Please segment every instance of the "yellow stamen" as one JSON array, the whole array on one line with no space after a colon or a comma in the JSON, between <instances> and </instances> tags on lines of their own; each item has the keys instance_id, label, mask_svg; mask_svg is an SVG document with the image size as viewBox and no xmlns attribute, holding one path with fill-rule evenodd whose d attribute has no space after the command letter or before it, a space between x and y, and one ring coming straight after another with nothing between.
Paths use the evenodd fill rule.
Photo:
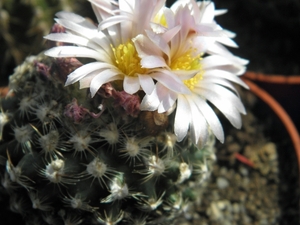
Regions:
<instances>
[{"instance_id":1,"label":"yellow stamen","mask_svg":"<svg viewBox=\"0 0 300 225\"><path fill-rule=\"evenodd\" d=\"M137 74L143 74L147 73L147 69L146 68L142 68L140 62L141 60L138 54L132 41L130 41L125 44L121 44L115 48L111 45L111 47L114 53L116 66L125 74L129 76L137 76Z\"/></svg>"},{"instance_id":2,"label":"yellow stamen","mask_svg":"<svg viewBox=\"0 0 300 225\"><path fill-rule=\"evenodd\" d=\"M194 76L194 77L187 80L185 80L183 81L186 86L191 90L193 90L199 81L200 80L204 79L203 78L203 71L202 71L198 73Z\"/></svg>"},{"instance_id":3,"label":"yellow stamen","mask_svg":"<svg viewBox=\"0 0 300 225\"><path fill-rule=\"evenodd\" d=\"M187 51L187 52L176 59L174 60L172 60L171 66L170 66L172 70L198 70L199 72L193 77L187 80L185 80L183 81L186 86L191 90L193 90L198 82L203 79L203 73L202 66L200 62L202 58L201 59L201 55L193 56L192 54L192 50Z\"/></svg>"}]
</instances>

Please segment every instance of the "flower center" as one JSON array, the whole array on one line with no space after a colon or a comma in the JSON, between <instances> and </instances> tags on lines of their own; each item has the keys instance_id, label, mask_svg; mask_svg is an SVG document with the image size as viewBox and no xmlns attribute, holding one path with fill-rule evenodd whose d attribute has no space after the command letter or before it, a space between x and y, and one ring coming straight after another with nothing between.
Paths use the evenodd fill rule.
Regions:
<instances>
[{"instance_id":1,"label":"flower center","mask_svg":"<svg viewBox=\"0 0 300 225\"><path fill-rule=\"evenodd\" d=\"M116 66L126 75L129 76L137 76L137 74L144 74L147 72L147 68L142 68L140 63L141 59L139 57L134 45L131 40L125 44L121 44L115 48L111 45L111 47L114 53Z\"/></svg>"},{"instance_id":2,"label":"flower center","mask_svg":"<svg viewBox=\"0 0 300 225\"><path fill-rule=\"evenodd\" d=\"M192 50L189 50L184 54L172 61L170 68L173 70L198 70L199 72L193 77L187 80L185 80L183 81L186 86L191 90L193 90L198 82L203 79L203 71L202 66L200 62L202 60L201 55L192 56Z\"/></svg>"}]
</instances>

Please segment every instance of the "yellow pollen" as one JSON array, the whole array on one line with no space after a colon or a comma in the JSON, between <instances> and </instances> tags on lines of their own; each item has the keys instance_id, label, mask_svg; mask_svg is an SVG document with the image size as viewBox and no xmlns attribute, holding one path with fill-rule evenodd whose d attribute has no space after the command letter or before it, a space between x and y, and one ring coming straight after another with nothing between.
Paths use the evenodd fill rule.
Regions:
<instances>
[{"instance_id":1,"label":"yellow pollen","mask_svg":"<svg viewBox=\"0 0 300 225\"><path fill-rule=\"evenodd\" d=\"M125 75L132 76L137 76L137 74L143 74L147 73L147 69L146 68L142 68L140 62L141 60L138 54L132 41L130 41L125 44L121 44L115 48L111 45L111 47L114 53L115 61L116 65Z\"/></svg>"},{"instance_id":2,"label":"yellow pollen","mask_svg":"<svg viewBox=\"0 0 300 225\"><path fill-rule=\"evenodd\" d=\"M154 19L154 23L155 22L165 27L169 27L168 26L165 15L163 14L157 14Z\"/></svg>"},{"instance_id":3,"label":"yellow pollen","mask_svg":"<svg viewBox=\"0 0 300 225\"><path fill-rule=\"evenodd\" d=\"M199 81L203 79L203 71L201 70L202 71L198 73L193 77L187 80L185 80L183 81L186 86L191 90L193 90Z\"/></svg>"},{"instance_id":4,"label":"yellow pollen","mask_svg":"<svg viewBox=\"0 0 300 225\"><path fill-rule=\"evenodd\" d=\"M167 27L168 27L167 23L166 18L163 14L160 18L159 22L162 26Z\"/></svg>"},{"instance_id":5,"label":"yellow pollen","mask_svg":"<svg viewBox=\"0 0 300 225\"><path fill-rule=\"evenodd\" d=\"M174 60L172 60L171 66L170 66L172 70L198 70L199 72L193 77L187 80L185 80L183 81L186 86L191 90L193 90L198 82L203 79L203 73L202 66L200 62L202 58L201 59L201 55L193 56L192 55L192 50L190 50L176 59Z\"/></svg>"}]
</instances>

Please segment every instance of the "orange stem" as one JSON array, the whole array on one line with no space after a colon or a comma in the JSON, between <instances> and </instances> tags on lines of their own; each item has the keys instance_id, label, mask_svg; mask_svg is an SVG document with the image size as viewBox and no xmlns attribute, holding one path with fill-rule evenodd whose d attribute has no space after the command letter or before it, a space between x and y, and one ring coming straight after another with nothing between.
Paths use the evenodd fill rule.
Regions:
<instances>
[{"instance_id":1,"label":"orange stem","mask_svg":"<svg viewBox=\"0 0 300 225\"><path fill-rule=\"evenodd\" d=\"M273 110L276 114L281 120L288 132L292 141L297 155L298 165L299 167L300 163L300 137L298 132L294 124L291 119L287 113L282 107L272 96L252 82L242 77L243 81L247 84L252 92L258 97L268 104Z\"/></svg>"},{"instance_id":2,"label":"orange stem","mask_svg":"<svg viewBox=\"0 0 300 225\"><path fill-rule=\"evenodd\" d=\"M236 159L248 166L253 168L254 167L254 163L249 159L239 153L236 152L234 155Z\"/></svg>"},{"instance_id":3,"label":"orange stem","mask_svg":"<svg viewBox=\"0 0 300 225\"><path fill-rule=\"evenodd\" d=\"M254 81L257 81L270 83L289 84L300 84L300 76L295 75L293 76L275 75L266 75L262 73L248 71L242 76L244 77Z\"/></svg>"}]
</instances>

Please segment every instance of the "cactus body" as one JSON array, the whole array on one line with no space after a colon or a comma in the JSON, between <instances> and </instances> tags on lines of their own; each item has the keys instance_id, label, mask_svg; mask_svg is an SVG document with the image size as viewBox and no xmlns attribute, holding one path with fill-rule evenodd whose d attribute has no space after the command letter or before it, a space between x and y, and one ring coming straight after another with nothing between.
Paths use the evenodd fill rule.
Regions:
<instances>
[{"instance_id":1,"label":"cactus body","mask_svg":"<svg viewBox=\"0 0 300 225\"><path fill-rule=\"evenodd\" d=\"M64 87L64 81L68 73L78 66L72 59L55 59L42 55L29 57L23 64L16 68L15 72L10 78L10 91L7 97L1 100L0 125L0 155L1 195L10 195L10 210L22 214L27 224L143 224L161 224L168 223L183 213L189 204L197 198L202 183L209 175L214 157L214 137L210 134L210 139L203 148L193 144L188 134L182 142L177 142L173 130L174 115L160 114L156 112L140 112L139 107L141 93L130 95L109 84L104 84L93 99L86 90L79 90L76 85Z\"/></svg>"}]
</instances>

